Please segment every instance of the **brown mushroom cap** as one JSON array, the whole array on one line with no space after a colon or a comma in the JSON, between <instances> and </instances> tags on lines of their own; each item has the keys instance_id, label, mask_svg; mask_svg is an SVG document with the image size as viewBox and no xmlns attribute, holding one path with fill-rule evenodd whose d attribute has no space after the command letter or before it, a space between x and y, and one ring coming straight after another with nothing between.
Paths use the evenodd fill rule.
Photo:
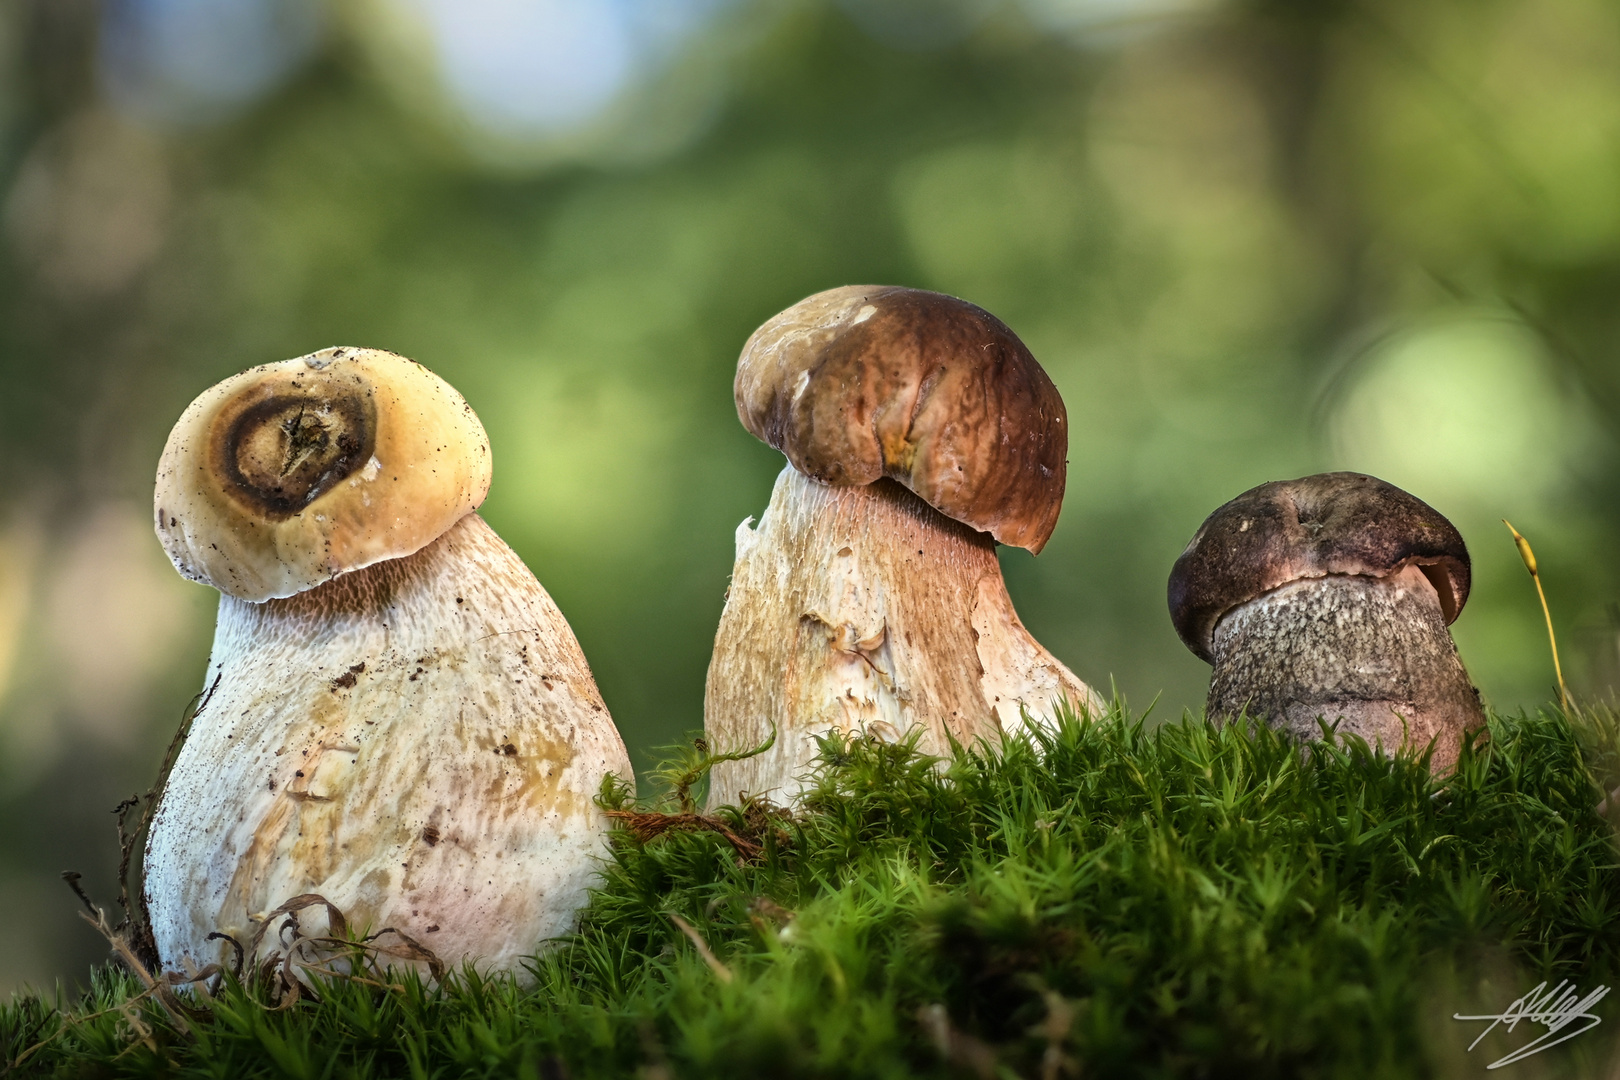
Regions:
<instances>
[{"instance_id":1,"label":"brown mushroom cap","mask_svg":"<svg viewBox=\"0 0 1620 1080\"><path fill-rule=\"evenodd\" d=\"M1243 493L1215 511L1204 522L1173 567L1167 592L1172 620L1181 639L1198 657L1213 663L1212 637L1216 624L1229 610L1293 581L1334 575L1389 576L1416 564L1435 587L1446 622L1453 622L1465 604L1470 586L1470 559L1461 535L1445 517L1415 496L1377 478L1353 472L1337 472L1263 484Z\"/></svg>"},{"instance_id":2,"label":"brown mushroom cap","mask_svg":"<svg viewBox=\"0 0 1620 1080\"><path fill-rule=\"evenodd\" d=\"M488 440L479 420L456 390L414 361L377 349L331 348L296 359L254 367L208 389L189 406L171 432L159 465L154 502L157 534L180 574L253 602L294 595L338 575L420 550L480 504L492 478Z\"/></svg>"},{"instance_id":3,"label":"brown mushroom cap","mask_svg":"<svg viewBox=\"0 0 1620 1080\"><path fill-rule=\"evenodd\" d=\"M1006 325L977 306L942 294L900 287L848 286L812 295L763 324L747 341L739 360L734 389L739 417L750 432L785 454L799 472L830 485L857 486L891 476L946 515L992 535L997 541L1039 552L1055 527L1066 482L1067 414L1055 386L1025 346Z\"/></svg>"}]
</instances>

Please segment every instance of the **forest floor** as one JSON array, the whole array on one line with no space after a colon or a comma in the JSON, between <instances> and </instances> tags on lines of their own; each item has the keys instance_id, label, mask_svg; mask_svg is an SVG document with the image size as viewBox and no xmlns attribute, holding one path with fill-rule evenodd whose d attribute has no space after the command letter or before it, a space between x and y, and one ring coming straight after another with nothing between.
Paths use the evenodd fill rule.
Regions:
<instances>
[{"instance_id":1,"label":"forest floor","mask_svg":"<svg viewBox=\"0 0 1620 1080\"><path fill-rule=\"evenodd\" d=\"M734 1077L1425 1076L1475 1075L1540 1037L1545 1044L1588 1026L1578 1018L1555 1034L1533 1018L1497 1028L1470 1050L1489 1023L1452 1017L1501 1014L1541 983L1588 997L1620 976L1620 873L1615 830L1597 806L1620 777L1620 722L1609 708L1494 716L1450 777L1434 780L1420 757L1385 757L1350 739L1297 747L1267 729L1188 718L1150 728L1119 706L938 763L905 746L827 741L803 810L791 815L758 806L700 814L702 746L674 755L659 795L633 806L625 791L603 792L617 822L601 878L576 934L540 954L527 981L385 967L378 943L347 949L347 976L319 977L297 994L275 972L156 990L110 961L83 998L20 996L0 1010L1 1075L332 1078L355 1077ZM1540 1075L1605 1075L1617 1052L1614 1024L1601 1024L1510 1067ZM1616 1001L1599 995L1575 1012L1612 1020Z\"/></svg>"}]
</instances>

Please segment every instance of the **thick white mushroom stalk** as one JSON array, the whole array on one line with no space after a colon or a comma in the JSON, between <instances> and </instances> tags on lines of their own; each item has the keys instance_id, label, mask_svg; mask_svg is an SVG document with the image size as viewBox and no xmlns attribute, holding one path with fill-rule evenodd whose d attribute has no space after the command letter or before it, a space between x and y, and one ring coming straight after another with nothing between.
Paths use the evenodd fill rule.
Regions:
<instances>
[{"instance_id":1,"label":"thick white mushroom stalk","mask_svg":"<svg viewBox=\"0 0 1620 1080\"><path fill-rule=\"evenodd\" d=\"M146 850L145 887L155 941L166 967L179 970L231 957L230 947L208 935L220 931L247 946L269 911L302 893L319 893L344 912L355 931L402 930L452 964L471 959L481 969L515 969L547 939L569 930L597 864L607 822L592 800L608 772L630 777L629 763L570 627L535 577L475 513L413 555L378 563L290 597L253 603L222 595L208 677L211 688L168 778ZM271 927L261 951L276 948L277 928ZM306 930L325 917L305 912Z\"/></svg>"},{"instance_id":2,"label":"thick white mushroom stalk","mask_svg":"<svg viewBox=\"0 0 1620 1080\"><path fill-rule=\"evenodd\" d=\"M704 725L712 747L730 750L761 744L775 728L777 741L769 753L714 766L709 804L737 803L746 795L792 804L816 755L816 737L835 731L896 741L920 727L919 748L927 753L947 754L951 738L964 744L1022 730L1025 710L1032 718L1049 718L1062 699L1083 710L1101 707L1096 694L1027 632L1013 610L990 536L945 516L892 480L859 486L832 486L813 481L790 466L781 472L757 530L746 521L737 531L737 558L707 678Z\"/></svg>"}]
</instances>

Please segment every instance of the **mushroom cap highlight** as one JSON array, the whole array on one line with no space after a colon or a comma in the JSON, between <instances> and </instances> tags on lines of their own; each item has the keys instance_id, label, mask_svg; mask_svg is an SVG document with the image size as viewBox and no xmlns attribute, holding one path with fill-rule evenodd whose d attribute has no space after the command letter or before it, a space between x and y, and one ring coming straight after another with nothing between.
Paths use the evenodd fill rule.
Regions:
<instances>
[{"instance_id":1,"label":"mushroom cap highlight","mask_svg":"<svg viewBox=\"0 0 1620 1080\"><path fill-rule=\"evenodd\" d=\"M1471 580L1470 559L1461 534L1443 515L1410 493L1374 477L1352 472L1335 472L1259 485L1221 506L1206 519L1173 567L1167 593L1173 623L1184 644L1206 662L1213 662L1212 638L1217 622L1234 608L1293 581L1338 574L1385 578L1415 564L1435 588L1446 623L1453 622L1466 602Z\"/></svg>"},{"instance_id":2,"label":"mushroom cap highlight","mask_svg":"<svg viewBox=\"0 0 1620 1080\"><path fill-rule=\"evenodd\" d=\"M250 603L291 596L344 573L419 551L483 502L491 480L491 457L484 428L468 404L453 388L418 363L384 350L338 347L246 370L208 389L188 407L171 432L159 464L154 501L157 535L180 574Z\"/></svg>"},{"instance_id":3,"label":"mushroom cap highlight","mask_svg":"<svg viewBox=\"0 0 1620 1080\"><path fill-rule=\"evenodd\" d=\"M943 514L992 535L997 541L1039 552L1055 527L1066 483L1067 413L1057 389L1027 348L1005 324L981 308L943 294L901 287L848 286L817 293L773 317L750 336L739 359L734 388L739 418L752 434L785 454L799 472L831 486L866 485L886 476L903 484Z\"/></svg>"}]
</instances>

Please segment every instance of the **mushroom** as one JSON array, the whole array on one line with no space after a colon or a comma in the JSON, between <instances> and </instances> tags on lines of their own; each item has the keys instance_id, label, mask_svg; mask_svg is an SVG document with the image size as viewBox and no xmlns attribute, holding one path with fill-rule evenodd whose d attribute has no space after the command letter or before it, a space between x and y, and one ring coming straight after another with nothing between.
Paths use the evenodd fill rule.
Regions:
<instances>
[{"instance_id":1,"label":"mushroom","mask_svg":"<svg viewBox=\"0 0 1620 1080\"><path fill-rule=\"evenodd\" d=\"M228 957L216 932L247 946L278 906L305 893L324 895L357 930L393 928L419 940L447 962L475 961L482 970L514 969L547 938L566 932L585 897L607 822L592 800L608 773L631 777L627 755L568 623L527 568L474 511L488 490L492 466L484 428L459 394L419 364L389 352L337 347L244 371L204 392L183 414L164 447L155 492L156 532L178 571L222 591L205 695L159 797L145 852L144 895L159 957L172 970Z\"/></svg>"},{"instance_id":2,"label":"mushroom","mask_svg":"<svg viewBox=\"0 0 1620 1080\"><path fill-rule=\"evenodd\" d=\"M747 794L791 802L801 794L799 778L815 758L817 737L833 731L897 740L918 727L924 753L1023 728L1023 712L1049 714L1059 698L1086 710L1100 706L1095 693L1028 634L1012 608L995 551L997 541L1040 552L1055 526L1065 485L1066 417L1061 396L1013 331L986 311L950 296L908 288L853 286L816 293L756 329L740 355L735 382L737 412L747 430L788 456L757 530L746 520L736 532L736 561L705 686L705 727L712 746L752 747L777 734L769 751L712 769L710 803L738 802Z\"/></svg>"},{"instance_id":3,"label":"mushroom","mask_svg":"<svg viewBox=\"0 0 1620 1080\"><path fill-rule=\"evenodd\" d=\"M1173 566L1168 589L1171 617L1182 642L1213 667L1206 711L1211 717L1253 716L1303 739L1319 735L1318 717L1389 750L1435 744L1430 765L1438 774L1455 764L1463 734L1484 724L1483 710L1447 628L1467 602L1471 565L1463 539L1449 520L1413 495L1369 475L1341 472L1261 484L1211 513Z\"/></svg>"}]
</instances>

